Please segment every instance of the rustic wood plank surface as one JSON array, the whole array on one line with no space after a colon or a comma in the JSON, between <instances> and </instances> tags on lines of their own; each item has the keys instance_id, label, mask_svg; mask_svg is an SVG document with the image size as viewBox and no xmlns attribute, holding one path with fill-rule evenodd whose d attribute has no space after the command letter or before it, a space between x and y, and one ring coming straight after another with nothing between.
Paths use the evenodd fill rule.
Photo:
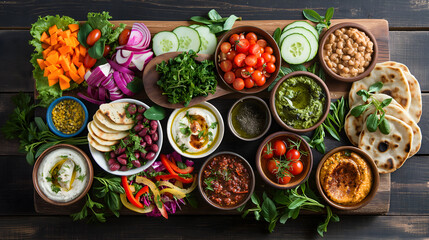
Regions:
<instances>
[{"instance_id":1,"label":"rustic wood plank surface","mask_svg":"<svg viewBox=\"0 0 429 240\"><path fill-rule=\"evenodd\" d=\"M247 20L266 20L303 19L301 11L305 8L312 8L321 13L331 6L335 7L334 18L383 18L389 21L389 46L391 60L405 63L420 82L423 95L423 115L420 124L423 136L422 147L419 153L407 161L403 167L391 175L390 209L386 216L340 216L341 222L330 224L325 238L332 239L429 239L429 177L429 137L428 112L425 107L429 102L429 71L427 67L429 60L429 49L426 45L429 39L429 2L420 0L344 1L329 2L308 0L287 2L278 0L267 3L253 0L247 1L236 0L232 2L220 1L133 1L48 1L3 1L0 5L0 72L2 86L0 90L0 126L4 123L12 108L10 98L14 93L21 91L33 93L33 85L31 78L32 65L28 62L33 49L27 44L30 37L28 29L39 15L55 14L68 15L76 19L85 19L87 11L109 11L115 20L128 19L132 20L175 21L184 21L195 15L206 15L211 8L217 8L221 15L237 14ZM278 226L273 234L267 234L265 223L255 221L250 217L244 220L237 216L170 216L169 220L136 216L122 216L118 219L112 217L106 224L87 224L83 222L74 223L68 216L51 216L37 214L34 209L33 190L31 179L32 167L25 162L25 157L17 152L17 142L0 139L0 232L0 239L84 239L88 238L127 239L199 239L204 238L215 239L252 239L279 238L311 239L318 238L316 227L323 220L323 216L301 216L297 219ZM258 143L254 143L238 149L251 157ZM232 137L226 143L233 147L238 141ZM334 146L334 140L328 139L327 144L328 148ZM232 102L238 95L228 95L227 99Z\"/></svg>"}]
</instances>

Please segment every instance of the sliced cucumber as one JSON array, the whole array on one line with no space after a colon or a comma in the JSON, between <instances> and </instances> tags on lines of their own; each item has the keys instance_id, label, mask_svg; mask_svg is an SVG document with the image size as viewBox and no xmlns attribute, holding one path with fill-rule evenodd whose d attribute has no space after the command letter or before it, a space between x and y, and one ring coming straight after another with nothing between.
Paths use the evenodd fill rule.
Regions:
<instances>
[{"instance_id":1,"label":"sliced cucumber","mask_svg":"<svg viewBox=\"0 0 429 240\"><path fill-rule=\"evenodd\" d=\"M158 56L164 53L178 51L179 43L179 41L176 35L172 32L165 31L161 31L154 36L152 40L153 44L153 50L155 55Z\"/></svg>"},{"instance_id":2,"label":"sliced cucumber","mask_svg":"<svg viewBox=\"0 0 429 240\"><path fill-rule=\"evenodd\" d=\"M198 24L192 24L194 25L190 25L189 27L194 29L200 26L203 26Z\"/></svg>"},{"instance_id":3,"label":"sliced cucumber","mask_svg":"<svg viewBox=\"0 0 429 240\"><path fill-rule=\"evenodd\" d=\"M291 28L282 33L282 34L280 38L280 42L282 42L285 37L291 34L295 33L299 33L303 35L309 42L311 47L311 53L309 59L306 60L309 61L313 59L316 56L318 48L318 41L312 32L305 28L301 27L293 27L295 28Z\"/></svg>"},{"instance_id":4,"label":"sliced cucumber","mask_svg":"<svg viewBox=\"0 0 429 240\"><path fill-rule=\"evenodd\" d=\"M192 51L198 52L201 44L200 38L198 33L195 29L185 26L179 26L173 30L179 40L179 46L178 51L185 51L194 50Z\"/></svg>"},{"instance_id":5,"label":"sliced cucumber","mask_svg":"<svg viewBox=\"0 0 429 240\"><path fill-rule=\"evenodd\" d=\"M208 54L214 54L217 44L217 40L216 35L211 32L209 27L203 26L199 26L194 29L198 32L198 33L200 37L201 43L199 51L199 53Z\"/></svg>"},{"instance_id":6,"label":"sliced cucumber","mask_svg":"<svg viewBox=\"0 0 429 240\"><path fill-rule=\"evenodd\" d=\"M311 52L311 46L309 42L305 36L299 33L294 33L289 35L284 38L281 44L281 55L284 61L285 61L290 64L301 64L305 62L309 59Z\"/></svg>"},{"instance_id":7,"label":"sliced cucumber","mask_svg":"<svg viewBox=\"0 0 429 240\"><path fill-rule=\"evenodd\" d=\"M302 27L307 29L313 33L317 40L319 40L319 35L317 31L312 25L307 22L303 21L296 21L288 25L284 28L282 32L284 32L288 30L289 29L297 27Z\"/></svg>"}]
</instances>

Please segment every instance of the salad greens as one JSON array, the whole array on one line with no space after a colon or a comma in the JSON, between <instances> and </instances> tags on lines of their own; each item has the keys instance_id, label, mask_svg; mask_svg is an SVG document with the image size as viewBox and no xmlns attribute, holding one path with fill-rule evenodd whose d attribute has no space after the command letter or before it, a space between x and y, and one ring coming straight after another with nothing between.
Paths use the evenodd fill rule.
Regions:
<instances>
[{"instance_id":1,"label":"salad greens","mask_svg":"<svg viewBox=\"0 0 429 240\"><path fill-rule=\"evenodd\" d=\"M316 29L319 34L323 31L324 28L329 28L330 24L331 26L331 22L330 20L332 19L334 12L334 8L332 7L330 8L328 8L325 14L325 16L321 16L315 11L311 9L307 9L303 10L303 14L305 18L313 22L318 23L316 26Z\"/></svg>"},{"instance_id":2,"label":"salad greens","mask_svg":"<svg viewBox=\"0 0 429 240\"><path fill-rule=\"evenodd\" d=\"M236 21L243 19L240 17L238 17L234 15L230 15L230 16L226 18L222 18L220 14L214 9L213 9L209 11L208 15L209 19L199 16L195 16L191 17L191 20L196 22L205 24L209 27L211 32L218 35L222 33L231 29Z\"/></svg>"}]
</instances>

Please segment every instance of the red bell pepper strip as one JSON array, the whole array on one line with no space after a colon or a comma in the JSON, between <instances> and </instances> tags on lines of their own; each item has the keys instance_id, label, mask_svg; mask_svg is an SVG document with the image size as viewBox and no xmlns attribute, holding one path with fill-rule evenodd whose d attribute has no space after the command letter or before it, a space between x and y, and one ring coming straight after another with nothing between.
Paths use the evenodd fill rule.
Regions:
<instances>
[{"instance_id":1,"label":"red bell pepper strip","mask_svg":"<svg viewBox=\"0 0 429 240\"><path fill-rule=\"evenodd\" d=\"M139 190L135 196L135 198L138 202L142 194L147 193L149 189L149 188L148 186L144 186L143 188Z\"/></svg>"},{"instance_id":2,"label":"red bell pepper strip","mask_svg":"<svg viewBox=\"0 0 429 240\"><path fill-rule=\"evenodd\" d=\"M181 182L186 184L188 183L192 183L193 181L193 177L189 178L185 178L181 177L176 174L171 174L167 175L160 175L155 177L156 181L165 180L175 179Z\"/></svg>"},{"instance_id":3,"label":"red bell pepper strip","mask_svg":"<svg viewBox=\"0 0 429 240\"><path fill-rule=\"evenodd\" d=\"M162 163L170 174L172 175L176 175L178 174L174 171L169 163L170 162L167 157L166 155L162 154L161 153L160 158Z\"/></svg>"},{"instance_id":4,"label":"red bell pepper strip","mask_svg":"<svg viewBox=\"0 0 429 240\"><path fill-rule=\"evenodd\" d=\"M179 168L176 163L174 159L172 158L171 157L171 161L169 161L167 160L173 170L178 173L182 174L186 174L191 173L194 169L194 167L190 166L188 166L184 169Z\"/></svg>"},{"instance_id":5,"label":"red bell pepper strip","mask_svg":"<svg viewBox=\"0 0 429 240\"><path fill-rule=\"evenodd\" d=\"M132 193L129 185L128 182L127 176L122 176L121 181L122 179L122 185L124 188L128 201L135 206L139 208L144 208L143 204L134 197Z\"/></svg>"}]
</instances>

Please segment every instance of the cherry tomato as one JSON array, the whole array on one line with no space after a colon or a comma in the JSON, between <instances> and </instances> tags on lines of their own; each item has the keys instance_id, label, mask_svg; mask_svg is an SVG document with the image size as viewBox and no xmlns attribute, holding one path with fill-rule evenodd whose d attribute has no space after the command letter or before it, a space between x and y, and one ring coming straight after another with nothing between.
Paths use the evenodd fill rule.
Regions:
<instances>
[{"instance_id":1,"label":"cherry tomato","mask_svg":"<svg viewBox=\"0 0 429 240\"><path fill-rule=\"evenodd\" d=\"M95 64L97 60L91 57L87 51L87 53L85 57L83 62L84 66L84 67L89 68L90 68L95 65Z\"/></svg>"},{"instance_id":2,"label":"cherry tomato","mask_svg":"<svg viewBox=\"0 0 429 240\"><path fill-rule=\"evenodd\" d=\"M245 39L245 37L244 33L240 33L239 38L240 39Z\"/></svg>"},{"instance_id":3,"label":"cherry tomato","mask_svg":"<svg viewBox=\"0 0 429 240\"><path fill-rule=\"evenodd\" d=\"M243 80L244 79L238 78L236 78L233 83L233 88L239 91L243 89L244 89L245 84Z\"/></svg>"},{"instance_id":4,"label":"cherry tomato","mask_svg":"<svg viewBox=\"0 0 429 240\"><path fill-rule=\"evenodd\" d=\"M249 39L249 44L251 45L256 44L256 40L251 39L250 41Z\"/></svg>"},{"instance_id":5,"label":"cherry tomato","mask_svg":"<svg viewBox=\"0 0 429 240\"><path fill-rule=\"evenodd\" d=\"M235 45L235 49L237 52L244 53L248 51L249 47L249 45L250 45L248 40L246 39L240 39L238 43Z\"/></svg>"},{"instance_id":6,"label":"cherry tomato","mask_svg":"<svg viewBox=\"0 0 429 240\"><path fill-rule=\"evenodd\" d=\"M234 45L239 41L240 37L238 34L234 34L230 36L229 41L231 44L232 45Z\"/></svg>"},{"instance_id":7,"label":"cherry tomato","mask_svg":"<svg viewBox=\"0 0 429 240\"><path fill-rule=\"evenodd\" d=\"M257 60L256 68L257 67L262 67L265 63L265 59L261 57L260 56Z\"/></svg>"},{"instance_id":8,"label":"cherry tomato","mask_svg":"<svg viewBox=\"0 0 429 240\"><path fill-rule=\"evenodd\" d=\"M246 34L246 39L250 41L252 40L257 41L257 37L255 33L251 32L250 32Z\"/></svg>"},{"instance_id":9,"label":"cherry tomato","mask_svg":"<svg viewBox=\"0 0 429 240\"><path fill-rule=\"evenodd\" d=\"M263 57L265 60L265 62L270 62L271 60L272 55L271 55L267 53L263 53L262 55L262 59Z\"/></svg>"},{"instance_id":10,"label":"cherry tomato","mask_svg":"<svg viewBox=\"0 0 429 240\"><path fill-rule=\"evenodd\" d=\"M257 81L261 79L263 74L262 73L261 71L257 70L253 72L252 75L252 80L253 78L256 82Z\"/></svg>"},{"instance_id":11,"label":"cherry tomato","mask_svg":"<svg viewBox=\"0 0 429 240\"><path fill-rule=\"evenodd\" d=\"M241 72L241 77L244 78L250 78L250 77L254 70L252 67L245 67L247 68L243 68Z\"/></svg>"},{"instance_id":12,"label":"cherry tomato","mask_svg":"<svg viewBox=\"0 0 429 240\"><path fill-rule=\"evenodd\" d=\"M276 62L276 59L274 55L271 55L271 61L269 62L274 63Z\"/></svg>"},{"instance_id":13,"label":"cherry tomato","mask_svg":"<svg viewBox=\"0 0 429 240\"><path fill-rule=\"evenodd\" d=\"M106 44L104 49L103 56L104 57L108 55L111 49L110 45Z\"/></svg>"},{"instance_id":14,"label":"cherry tomato","mask_svg":"<svg viewBox=\"0 0 429 240\"><path fill-rule=\"evenodd\" d=\"M224 75L224 79L228 84L232 84L234 81L236 77L234 72L230 71L226 72Z\"/></svg>"},{"instance_id":15,"label":"cherry tomato","mask_svg":"<svg viewBox=\"0 0 429 240\"><path fill-rule=\"evenodd\" d=\"M240 53L236 55L234 59L234 63L239 67L243 67L244 65L244 61L246 57L247 56L243 53Z\"/></svg>"},{"instance_id":16,"label":"cherry tomato","mask_svg":"<svg viewBox=\"0 0 429 240\"><path fill-rule=\"evenodd\" d=\"M290 182L291 178L290 176L283 176L285 177L278 178L278 183L281 184L286 184Z\"/></svg>"},{"instance_id":17,"label":"cherry tomato","mask_svg":"<svg viewBox=\"0 0 429 240\"><path fill-rule=\"evenodd\" d=\"M266 82L266 78L263 74L262 76L259 80L255 80L256 85L259 86L263 86Z\"/></svg>"},{"instance_id":18,"label":"cherry tomato","mask_svg":"<svg viewBox=\"0 0 429 240\"><path fill-rule=\"evenodd\" d=\"M249 46L249 53L255 55L261 54L260 53L261 49L258 44L253 44Z\"/></svg>"},{"instance_id":19,"label":"cherry tomato","mask_svg":"<svg viewBox=\"0 0 429 240\"><path fill-rule=\"evenodd\" d=\"M221 68L223 72L228 72L232 70L232 62L229 60L224 60L226 61L222 61L220 64L220 68Z\"/></svg>"},{"instance_id":20,"label":"cherry tomato","mask_svg":"<svg viewBox=\"0 0 429 240\"><path fill-rule=\"evenodd\" d=\"M220 47L221 51L224 53L228 53L231 48L231 44L228 42L223 42Z\"/></svg>"},{"instance_id":21,"label":"cherry tomato","mask_svg":"<svg viewBox=\"0 0 429 240\"><path fill-rule=\"evenodd\" d=\"M266 72L267 71L263 71L263 73L265 77L266 78L268 78L272 75Z\"/></svg>"},{"instance_id":22,"label":"cherry tomato","mask_svg":"<svg viewBox=\"0 0 429 240\"><path fill-rule=\"evenodd\" d=\"M131 30L129 29L124 29L119 36L119 44L122 45L126 45L129 39L130 33L131 35Z\"/></svg>"},{"instance_id":23,"label":"cherry tomato","mask_svg":"<svg viewBox=\"0 0 429 240\"><path fill-rule=\"evenodd\" d=\"M222 52L220 52L219 55L219 60L220 62L226 60L227 60L227 54Z\"/></svg>"},{"instance_id":24,"label":"cherry tomato","mask_svg":"<svg viewBox=\"0 0 429 240\"><path fill-rule=\"evenodd\" d=\"M264 48L264 52L269 54L273 54L273 49L270 47L268 46Z\"/></svg>"},{"instance_id":25,"label":"cherry tomato","mask_svg":"<svg viewBox=\"0 0 429 240\"><path fill-rule=\"evenodd\" d=\"M251 66L252 67L256 65L257 63L257 59L258 59L255 55L251 54L252 55L248 55L245 60L245 64L248 66Z\"/></svg>"},{"instance_id":26,"label":"cherry tomato","mask_svg":"<svg viewBox=\"0 0 429 240\"><path fill-rule=\"evenodd\" d=\"M276 140L273 145L273 150L275 155L277 156L281 156L285 154L286 152L286 145L283 141L279 140Z\"/></svg>"},{"instance_id":27,"label":"cherry tomato","mask_svg":"<svg viewBox=\"0 0 429 240\"><path fill-rule=\"evenodd\" d=\"M95 29L91 31L88 35L86 41L86 43L90 46L94 45L100 38L101 36L101 31L99 29Z\"/></svg>"},{"instance_id":28,"label":"cherry tomato","mask_svg":"<svg viewBox=\"0 0 429 240\"><path fill-rule=\"evenodd\" d=\"M273 150L271 146L271 143L269 143L265 145L262 152L262 157L265 159L269 159L273 157Z\"/></svg>"},{"instance_id":29,"label":"cherry tomato","mask_svg":"<svg viewBox=\"0 0 429 240\"><path fill-rule=\"evenodd\" d=\"M289 160L299 160L301 155L299 151L295 149L293 149L289 150L286 154L286 159Z\"/></svg>"},{"instance_id":30,"label":"cherry tomato","mask_svg":"<svg viewBox=\"0 0 429 240\"><path fill-rule=\"evenodd\" d=\"M226 54L226 58L229 60L233 61L235 56L236 56L236 51L232 50L230 51Z\"/></svg>"},{"instance_id":31,"label":"cherry tomato","mask_svg":"<svg viewBox=\"0 0 429 240\"><path fill-rule=\"evenodd\" d=\"M245 86L246 88L250 88L254 87L255 83L251 78L247 78L244 80Z\"/></svg>"},{"instance_id":32,"label":"cherry tomato","mask_svg":"<svg viewBox=\"0 0 429 240\"><path fill-rule=\"evenodd\" d=\"M276 69L275 65L273 65L275 64L270 62L266 64L265 70L269 73L273 73Z\"/></svg>"},{"instance_id":33,"label":"cherry tomato","mask_svg":"<svg viewBox=\"0 0 429 240\"><path fill-rule=\"evenodd\" d=\"M289 172L294 175L296 176L296 175L300 174L303 170L303 163L299 160L295 161L294 161L289 164L290 167Z\"/></svg>"},{"instance_id":34,"label":"cherry tomato","mask_svg":"<svg viewBox=\"0 0 429 240\"><path fill-rule=\"evenodd\" d=\"M235 70L235 74L236 78L241 78L242 76L241 72L246 70L243 68L238 68Z\"/></svg>"},{"instance_id":35,"label":"cherry tomato","mask_svg":"<svg viewBox=\"0 0 429 240\"><path fill-rule=\"evenodd\" d=\"M271 173L275 175L278 171L278 160L277 160L272 159L267 162L267 170Z\"/></svg>"},{"instance_id":36,"label":"cherry tomato","mask_svg":"<svg viewBox=\"0 0 429 240\"><path fill-rule=\"evenodd\" d=\"M267 44L266 40L262 39L259 39L257 42L258 45L264 48L268 45Z\"/></svg>"}]
</instances>

